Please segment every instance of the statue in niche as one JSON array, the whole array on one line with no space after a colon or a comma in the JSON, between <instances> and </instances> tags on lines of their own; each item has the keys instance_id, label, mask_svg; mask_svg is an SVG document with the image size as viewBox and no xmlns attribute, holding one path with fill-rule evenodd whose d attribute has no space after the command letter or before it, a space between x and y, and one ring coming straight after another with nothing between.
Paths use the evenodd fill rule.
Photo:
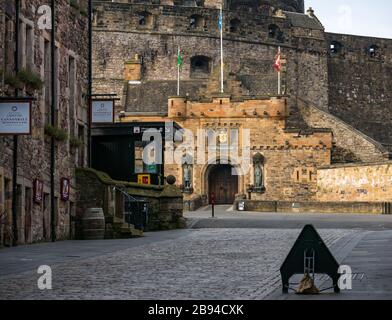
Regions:
<instances>
[{"instance_id":1,"label":"statue in niche","mask_svg":"<svg viewBox=\"0 0 392 320\"><path fill-rule=\"evenodd\" d=\"M184 183L185 190L186 189L190 189L191 187L191 168L189 164L185 164L183 169L184 175L184 179L183 177Z\"/></svg>"},{"instance_id":2,"label":"statue in niche","mask_svg":"<svg viewBox=\"0 0 392 320\"><path fill-rule=\"evenodd\" d=\"M265 160L264 156L259 153L258 153L253 157L254 171L254 184L252 187L253 192L260 193L264 193L266 190L264 184L264 166Z\"/></svg>"},{"instance_id":3,"label":"statue in niche","mask_svg":"<svg viewBox=\"0 0 392 320\"><path fill-rule=\"evenodd\" d=\"M188 193L193 193L193 181L192 183L193 175L193 159L191 155L187 154L188 155L184 155L182 163L183 163L183 182L181 188L183 192Z\"/></svg>"},{"instance_id":4,"label":"statue in niche","mask_svg":"<svg viewBox=\"0 0 392 320\"><path fill-rule=\"evenodd\" d=\"M263 174L262 169L258 163L255 168L255 186L257 189L261 189L263 186Z\"/></svg>"}]
</instances>

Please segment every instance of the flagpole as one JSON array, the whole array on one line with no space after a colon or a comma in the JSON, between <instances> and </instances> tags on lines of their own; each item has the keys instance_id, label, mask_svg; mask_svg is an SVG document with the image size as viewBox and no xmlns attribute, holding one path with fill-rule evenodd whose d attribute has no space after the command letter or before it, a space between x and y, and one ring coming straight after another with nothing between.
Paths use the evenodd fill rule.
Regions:
<instances>
[{"instance_id":1,"label":"flagpole","mask_svg":"<svg viewBox=\"0 0 392 320\"><path fill-rule=\"evenodd\" d=\"M223 6L221 3L220 10L220 16L221 22L220 33L220 37L221 55L221 93L224 93L224 71L223 52Z\"/></svg>"},{"instance_id":2,"label":"flagpole","mask_svg":"<svg viewBox=\"0 0 392 320\"><path fill-rule=\"evenodd\" d=\"M177 96L180 96L180 65L178 61L177 66ZM180 57L180 48L178 45L178 57Z\"/></svg>"},{"instance_id":3,"label":"flagpole","mask_svg":"<svg viewBox=\"0 0 392 320\"><path fill-rule=\"evenodd\" d=\"M278 75L278 94L280 97L281 93L281 71L279 68ZM279 58L281 54L281 48L279 45L278 52Z\"/></svg>"}]
</instances>

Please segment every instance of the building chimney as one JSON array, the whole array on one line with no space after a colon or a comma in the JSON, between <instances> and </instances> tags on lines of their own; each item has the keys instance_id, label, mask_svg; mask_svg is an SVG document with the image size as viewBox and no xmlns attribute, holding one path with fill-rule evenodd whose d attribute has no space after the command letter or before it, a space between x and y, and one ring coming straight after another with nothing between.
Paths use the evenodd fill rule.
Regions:
<instances>
[{"instance_id":1,"label":"building chimney","mask_svg":"<svg viewBox=\"0 0 392 320\"><path fill-rule=\"evenodd\" d=\"M314 11L312 7L309 7L308 11L307 9L307 14L309 17L314 18L315 16Z\"/></svg>"}]
</instances>

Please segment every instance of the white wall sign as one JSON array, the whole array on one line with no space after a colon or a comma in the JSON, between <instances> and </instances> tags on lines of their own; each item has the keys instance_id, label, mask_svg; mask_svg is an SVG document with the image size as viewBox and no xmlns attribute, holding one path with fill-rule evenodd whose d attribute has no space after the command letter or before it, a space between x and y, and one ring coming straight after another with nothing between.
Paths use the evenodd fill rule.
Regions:
<instances>
[{"instance_id":1,"label":"white wall sign","mask_svg":"<svg viewBox=\"0 0 392 320\"><path fill-rule=\"evenodd\" d=\"M13 101L0 101L0 135L31 135L31 101Z\"/></svg>"},{"instance_id":2,"label":"white wall sign","mask_svg":"<svg viewBox=\"0 0 392 320\"><path fill-rule=\"evenodd\" d=\"M114 100L93 100L91 103L91 122L94 123L113 123L114 121Z\"/></svg>"}]
</instances>

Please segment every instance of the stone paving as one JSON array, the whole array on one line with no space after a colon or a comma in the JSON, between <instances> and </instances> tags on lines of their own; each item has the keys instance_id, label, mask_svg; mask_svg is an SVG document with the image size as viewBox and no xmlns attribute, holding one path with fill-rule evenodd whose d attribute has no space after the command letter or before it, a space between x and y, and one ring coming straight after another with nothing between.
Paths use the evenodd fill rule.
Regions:
<instances>
[{"instance_id":1,"label":"stone paving","mask_svg":"<svg viewBox=\"0 0 392 320\"><path fill-rule=\"evenodd\" d=\"M295 229L203 229L199 230L186 230L186 235L178 238L147 243L129 248L119 248L116 252L108 253L71 261L58 261L52 266L53 274L53 291L40 291L37 286L38 275L36 269L14 274L0 275L0 299L162 299L166 300L177 299L263 299L280 286L279 268L300 231ZM348 230L332 230L324 229L319 231L328 246L336 246L344 239L353 237L362 231ZM45 259L40 260L45 264Z\"/></svg>"},{"instance_id":2,"label":"stone paving","mask_svg":"<svg viewBox=\"0 0 392 320\"><path fill-rule=\"evenodd\" d=\"M352 241L352 247L347 248L344 259L338 259L341 264L350 266L354 275L352 281L352 289L341 291L341 294L331 294L331 293L313 296L299 296L294 294L282 295L280 288L276 290L267 298L273 300L346 300L392 300L392 248L390 245L392 241L392 230L387 231L369 232L359 234L358 241Z\"/></svg>"},{"instance_id":3,"label":"stone paving","mask_svg":"<svg viewBox=\"0 0 392 320\"><path fill-rule=\"evenodd\" d=\"M207 206L195 212L187 212L184 214L188 221L188 226L195 229L206 228L251 228L278 229L282 228L289 229L300 229L307 224L312 224L318 229L342 229L381 230L392 230L392 215L360 214L336 214L314 213L271 213L249 212L242 212L234 211L232 206L216 206L215 211L215 219L211 219L211 206Z\"/></svg>"}]
</instances>

